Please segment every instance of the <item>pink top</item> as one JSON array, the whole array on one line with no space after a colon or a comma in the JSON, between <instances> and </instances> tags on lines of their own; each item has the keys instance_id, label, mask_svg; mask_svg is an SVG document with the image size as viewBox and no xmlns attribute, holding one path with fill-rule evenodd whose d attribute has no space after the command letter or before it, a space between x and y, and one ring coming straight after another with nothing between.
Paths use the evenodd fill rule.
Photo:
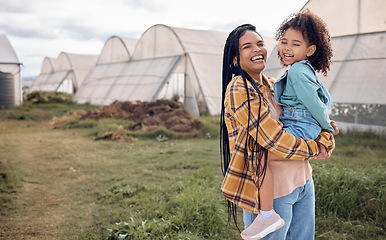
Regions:
<instances>
[{"instance_id":1,"label":"pink top","mask_svg":"<svg viewBox=\"0 0 386 240\"><path fill-rule=\"evenodd\" d=\"M274 183L274 198L278 198L290 194L294 190L299 187L304 185L308 179L312 178L312 169L310 165L308 160L301 161L297 160L278 160L270 161L270 167L273 175ZM272 118L279 120L282 110L280 105L276 102L271 92L272 91L267 91L268 95L268 104L269 102L271 112L270 113Z\"/></svg>"}]
</instances>

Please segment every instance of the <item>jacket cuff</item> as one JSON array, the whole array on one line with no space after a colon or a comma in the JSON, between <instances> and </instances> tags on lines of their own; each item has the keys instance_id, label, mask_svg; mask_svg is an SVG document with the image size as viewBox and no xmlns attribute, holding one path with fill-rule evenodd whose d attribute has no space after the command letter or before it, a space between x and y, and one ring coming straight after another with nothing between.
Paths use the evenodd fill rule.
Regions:
<instances>
[{"instance_id":1,"label":"jacket cuff","mask_svg":"<svg viewBox=\"0 0 386 240\"><path fill-rule=\"evenodd\" d=\"M315 141L320 143L325 146L327 151L328 157L330 157L332 153L332 152L335 148L335 140L332 133L327 130L322 130L322 131L319 135L315 140Z\"/></svg>"}]
</instances>

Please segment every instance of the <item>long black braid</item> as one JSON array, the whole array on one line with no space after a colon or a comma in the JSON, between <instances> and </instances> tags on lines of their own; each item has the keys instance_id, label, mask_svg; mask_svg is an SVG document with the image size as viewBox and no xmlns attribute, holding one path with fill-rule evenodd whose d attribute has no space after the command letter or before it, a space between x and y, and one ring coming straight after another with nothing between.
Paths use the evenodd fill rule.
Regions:
<instances>
[{"instance_id":1,"label":"long black braid","mask_svg":"<svg viewBox=\"0 0 386 240\"><path fill-rule=\"evenodd\" d=\"M231 32L228 37L225 44L223 57L222 80L222 103L220 125L220 134L221 164L222 172L224 177L229 166L231 158L230 153L228 131L225 122L225 107L224 103L226 91L228 85L234 76L240 75L242 77L247 94L248 114L248 122L247 131L250 131L250 124L251 114L249 90L248 88L247 81L249 81L254 87L258 94L260 102L257 122L259 128L260 118L261 102L264 99L260 91L253 80L240 66L239 39L244 35L246 31L253 31L257 33L255 26L248 24L242 24ZM245 144L245 148L249 148L251 151L252 167L256 172L258 179L264 179L267 166L267 150L263 148L252 137L247 136ZM228 206L228 220L232 217L238 229L237 222L236 205L228 200L227 202ZM244 157L246 169L244 170L249 170L249 160L248 151L244 151ZM237 57L237 65L233 64L234 57ZM256 140L258 136L258 131L256 131ZM257 185L259 188L262 181ZM253 160L257 158L257 162Z\"/></svg>"}]
</instances>

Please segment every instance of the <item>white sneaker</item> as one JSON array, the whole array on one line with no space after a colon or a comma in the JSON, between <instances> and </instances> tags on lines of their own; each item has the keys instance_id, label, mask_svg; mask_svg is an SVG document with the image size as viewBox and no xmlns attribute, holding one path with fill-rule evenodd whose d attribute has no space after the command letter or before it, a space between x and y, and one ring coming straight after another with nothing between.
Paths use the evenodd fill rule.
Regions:
<instances>
[{"instance_id":1,"label":"white sneaker","mask_svg":"<svg viewBox=\"0 0 386 240\"><path fill-rule=\"evenodd\" d=\"M261 216L261 214L259 214L250 226L243 231L241 233L241 237L245 240L255 240L260 239L264 237L270 233L275 231L281 228L284 224L285 223L283 219L274 211L273 212L272 216L268 219L264 220Z\"/></svg>"}]
</instances>

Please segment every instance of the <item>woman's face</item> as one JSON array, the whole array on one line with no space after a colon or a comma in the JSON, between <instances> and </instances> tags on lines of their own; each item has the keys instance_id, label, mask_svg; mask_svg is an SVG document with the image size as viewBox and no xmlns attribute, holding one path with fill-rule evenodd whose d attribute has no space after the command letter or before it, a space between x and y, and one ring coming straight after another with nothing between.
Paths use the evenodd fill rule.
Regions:
<instances>
[{"instance_id":1,"label":"woman's face","mask_svg":"<svg viewBox=\"0 0 386 240\"><path fill-rule=\"evenodd\" d=\"M239 40L240 65L240 67L252 77L257 79L256 75L260 75L266 64L267 54L267 50L265 46L264 42L260 35L253 31L248 30ZM235 58L236 64L238 59Z\"/></svg>"}]
</instances>

